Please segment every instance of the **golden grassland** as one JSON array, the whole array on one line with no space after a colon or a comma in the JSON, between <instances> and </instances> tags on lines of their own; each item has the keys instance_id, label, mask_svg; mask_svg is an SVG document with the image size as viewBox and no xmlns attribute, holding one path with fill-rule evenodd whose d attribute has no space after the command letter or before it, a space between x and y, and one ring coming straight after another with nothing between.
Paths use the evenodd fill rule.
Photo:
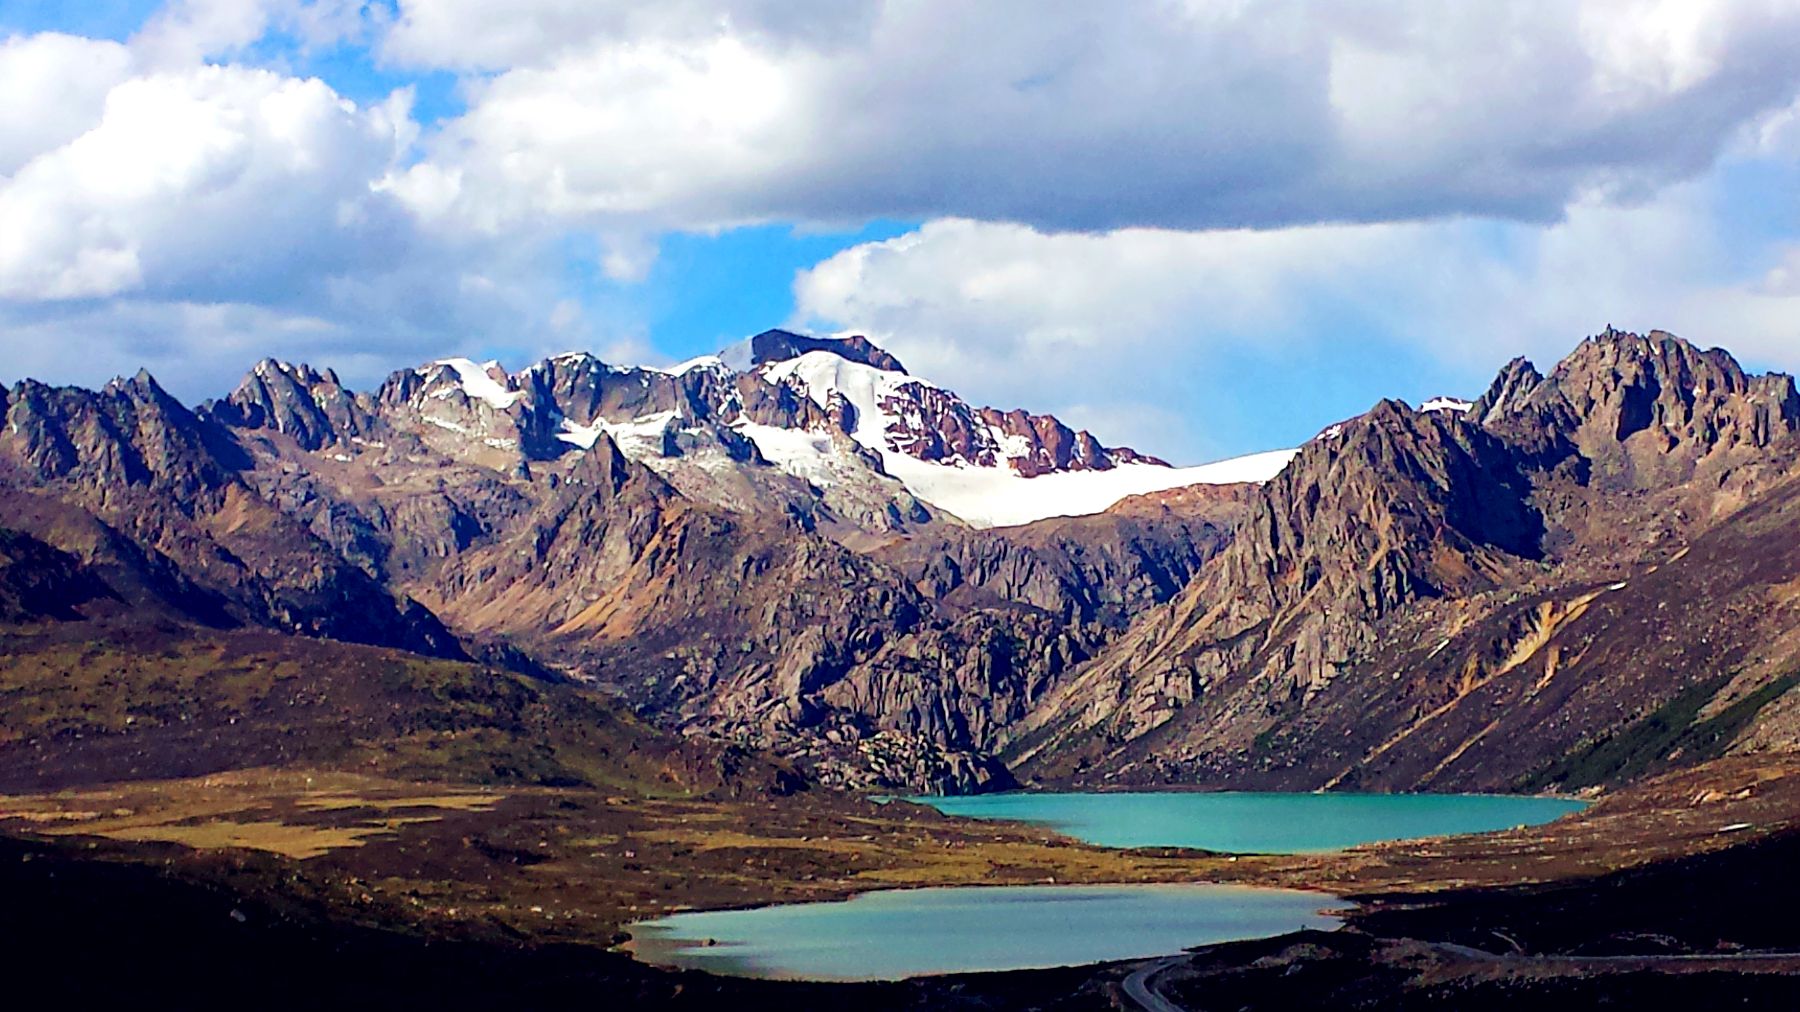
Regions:
<instances>
[{"instance_id":1,"label":"golden grassland","mask_svg":"<svg viewBox=\"0 0 1800 1012\"><path fill-rule=\"evenodd\" d=\"M349 774L287 774L240 772L179 781L141 784L0 799L0 819L12 819L39 826L41 831L52 836L95 836L117 841L177 843L196 850L239 849L259 850L303 860L399 833L404 827L438 821L432 810L479 811L490 809L505 797L489 791L437 789L429 794ZM313 811L340 816L323 822L304 817Z\"/></svg>"},{"instance_id":2,"label":"golden grassland","mask_svg":"<svg viewBox=\"0 0 1800 1012\"><path fill-rule=\"evenodd\" d=\"M918 807L829 794L744 802L628 797L582 788L477 788L401 781L338 771L251 770L193 778L0 798L0 829L57 839L179 844L197 854L259 851L293 861L299 874L353 885L352 893L399 895L425 920L498 919L524 930L603 938L635 917L697 906L735 906L774 901L835 898L874 888L925 885L1046 882L1171 882L1198 879L1229 862L1209 855L1112 851L1087 847L1036 829L950 819Z\"/></svg>"}]
</instances>

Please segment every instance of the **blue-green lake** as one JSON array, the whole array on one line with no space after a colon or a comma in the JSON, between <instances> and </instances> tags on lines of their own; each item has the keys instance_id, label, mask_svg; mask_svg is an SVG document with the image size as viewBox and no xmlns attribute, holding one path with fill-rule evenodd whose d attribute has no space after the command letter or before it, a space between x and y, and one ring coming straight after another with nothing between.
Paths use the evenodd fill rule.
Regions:
<instances>
[{"instance_id":1,"label":"blue-green lake","mask_svg":"<svg viewBox=\"0 0 1800 1012\"><path fill-rule=\"evenodd\" d=\"M1334 928L1338 919L1321 912L1342 902L1323 894L1241 886L1197 884L935 888L874 892L845 901L786 905L744 910L681 913L631 926L637 957L650 962L733 975L824 980L893 979L919 975L1076 965L1170 954L1198 945L1278 935L1304 928ZM1295 853L1328 851L1370 842L1476 833L1547 822L1583 808L1583 802L1549 798L1471 795L1103 793L1024 793L911 799L952 815L1035 823L1091 843L1111 847L1183 847L1235 853Z\"/></svg>"},{"instance_id":2,"label":"blue-green lake","mask_svg":"<svg viewBox=\"0 0 1800 1012\"><path fill-rule=\"evenodd\" d=\"M1339 920L1321 911L1342 903L1321 893L1224 885L1042 886L932 888L873 892L845 901L796 904L743 910L680 913L630 926L636 958L647 962L738 976L845 981L896 979L921 975L1066 966L1171 954L1191 946L1278 935L1307 928L1332 930Z\"/></svg>"},{"instance_id":3,"label":"blue-green lake","mask_svg":"<svg viewBox=\"0 0 1800 1012\"><path fill-rule=\"evenodd\" d=\"M950 815L1037 824L1096 845L1111 847L1182 847L1232 853L1300 853L1330 851L1372 842L1479 833L1548 822L1586 807L1584 802L1556 798L1482 795L1288 793L1108 792L1064 792L909 798Z\"/></svg>"}]
</instances>

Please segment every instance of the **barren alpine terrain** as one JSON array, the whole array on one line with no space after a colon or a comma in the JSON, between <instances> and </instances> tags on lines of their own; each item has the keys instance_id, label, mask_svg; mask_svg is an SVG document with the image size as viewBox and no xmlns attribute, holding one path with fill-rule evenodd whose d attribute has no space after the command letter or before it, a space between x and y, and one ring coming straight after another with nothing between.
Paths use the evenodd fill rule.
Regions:
<instances>
[{"instance_id":1,"label":"barren alpine terrain","mask_svg":"<svg viewBox=\"0 0 1800 1012\"><path fill-rule=\"evenodd\" d=\"M701 363L657 372L564 355L515 374L457 361L402 372L365 394L312 367L265 361L229 397L190 409L145 374L95 390L22 382L7 391L0 443L0 809L8 955L48 991L92 1001L162 991L235 998L283 978L282 997L311 1000L579 1000L694 1008L838 1003L927 1008L1463 1007L1663 1000L1774 1003L1794 992L1800 963L1787 868L1800 841L1794 514L1800 482L1800 400L1792 381L1672 336L1604 331L1545 373L1516 361L1478 401L1415 408L1387 400L1288 453L1192 474L1037 416L974 409L871 344L771 332ZM854 984L740 980L634 962L630 925L661 913L843 898L878 889L968 885L1219 882L1317 889L1347 926L1131 964ZM1546 826L1292 856L1097 847L1034 825L957 819L888 795L1022 787L1555 792L1596 802ZM1104 503L1007 527L955 511L962 482L1035 483L1060 475L1105 485ZM74 953L105 953L108 973L82 973Z\"/></svg>"}]
</instances>

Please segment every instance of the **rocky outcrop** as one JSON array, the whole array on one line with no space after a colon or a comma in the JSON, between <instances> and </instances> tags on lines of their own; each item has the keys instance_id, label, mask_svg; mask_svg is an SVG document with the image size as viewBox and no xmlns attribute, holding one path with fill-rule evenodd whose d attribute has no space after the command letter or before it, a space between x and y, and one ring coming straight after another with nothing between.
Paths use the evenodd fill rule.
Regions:
<instances>
[{"instance_id":1,"label":"rocky outcrop","mask_svg":"<svg viewBox=\"0 0 1800 1012\"><path fill-rule=\"evenodd\" d=\"M67 513L85 514L147 555L145 573L179 572L181 586L190 586L236 621L350 641L397 646L447 656L461 655L454 637L415 602L394 596L240 481L236 468L247 462L235 444L164 392L146 372L97 392L23 382L8 393L6 427L0 434L0 483L21 502L46 498ZM33 511L53 519L30 532L56 547L77 551L59 541L82 538L83 522L55 515L47 508Z\"/></svg>"},{"instance_id":2,"label":"rocky outcrop","mask_svg":"<svg viewBox=\"0 0 1800 1012\"><path fill-rule=\"evenodd\" d=\"M369 398L357 396L345 387L332 370L318 371L307 365L295 365L264 358L225 400L205 405L203 412L234 428L269 429L291 436L300 447L315 451L334 444L360 438L376 438L380 425Z\"/></svg>"},{"instance_id":3,"label":"rocky outcrop","mask_svg":"<svg viewBox=\"0 0 1800 1012\"><path fill-rule=\"evenodd\" d=\"M1200 779L1246 785L1507 788L1526 775L1526 763L1496 757L1522 736L1554 751L1620 731L1698 683L1694 670L1663 659L1692 651L1716 657L1722 635L1712 621L1676 622L1674 638L1645 630L1625 639L1590 627L1633 599L1634 572L1655 571L1714 525L1730 526L1780 495L1795 472L1796 396L1787 376L1750 377L1724 352L1700 350L1669 335L1608 332L1585 342L1546 377L1523 359L1509 364L1470 411L1415 413L1393 401L1326 432L1260 492L1231 544L1175 601L1154 611L1058 689L1006 755L1038 776ZM1596 654L1638 658L1629 672ZM1526 713L1557 728L1536 732Z\"/></svg>"},{"instance_id":4,"label":"rocky outcrop","mask_svg":"<svg viewBox=\"0 0 1800 1012\"><path fill-rule=\"evenodd\" d=\"M1610 329L1585 341L1546 378L1522 360L1509 366L1470 412L1486 427L1519 446L1542 450L1555 447L1581 458L1584 482L1606 491L1665 488L1692 479L1699 471L1766 450L1800 433L1800 398L1791 377L1779 374L1749 377L1730 354L1720 349L1704 350L1659 330L1644 336Z\"/></svg>"},{"instance_id":5,"label":"rocky outcrop","mask_svg":"<svg viewBox=\"0 0 1800 1012\"><path fill-rule=\"evenodd\" d=\"M861 334L843 338L818 338L780 329L770 329L753 336L748 342L748 365L755 365L792 359L812 351L824 351L876 369L903 373L907 370L896 357L875 345Z\"/></svg>"},{"instance_id":6,"label":"rocky outcrop","mask_svg":"<svg viewBox=\"0 0 1800 1012\"><path fill-rule=\"evenodd\" d=\"M890 382L874 404L882 419L881 434L886 449L926 462L983 467L1005 467L1028 478L1061 471L1108 470L1122 463L1146 463L1167 467L1165 462L1127 448L1105 448L1087 431L1074 431L1052 416L1032 415L1022 410L1003 411L973 406L951 391L916 379ZM834 391L825 400L835 423L847 434L856 430L856 410ZM806 385L795 376L783 377L782 384L804 391Z\"/></svg>"},{"instance_id":7,"label":"rocky outcrop","mask_svg":"<svg viewBox=\"0 0 1800 1012\"><path fill-rule=\"evenodd\" d=\"M894 731L879 731L867 738L856 737L853 727L824 732L832 737L801 746L807 767L821 784L846 789L904 789L914 794L953 795L1005 790L1019 787L1008 768L984 753L947 749L923 736Z\"/></svg>"},{"instance_id":8,"label":"rocky outcrop","mask_svg":"<svg viewBox=\"0 0 1800 1012\"><path fill-rule=\"evenodd\" d=\"M1167 466L1165 461L1126 447L1104 448L1090 432L1073 430L1053 416L1029 414L1021 409L1003 412L993 408L982 408L979 413L983 421L1005 441L1013 442L1015 449L1008 452L1008 464L1018 473L1030 477L1062 471L1107 470L1120 464L1139 463Z\"/></svg>"}]
</instances>

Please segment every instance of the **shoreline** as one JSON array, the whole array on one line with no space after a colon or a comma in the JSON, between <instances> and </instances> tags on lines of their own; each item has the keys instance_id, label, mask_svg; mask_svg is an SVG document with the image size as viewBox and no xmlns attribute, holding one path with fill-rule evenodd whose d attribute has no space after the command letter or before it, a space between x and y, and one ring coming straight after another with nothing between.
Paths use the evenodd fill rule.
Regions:
<instances>
[{"instance_id":1,"label":"shoreline","mask_svg":"<svg viewBox=\"0 0 1800 1012\"><path fill-rule=\"evenodd\" d=\"M984 884L872 890L840 899L760 904L749 906L678 911L621 927L632 937L610 948L646 965L677 972L694 971L735 978L797 981L813 983L868 983L973 974L990 974L1054 969L1095 968L1129 964L1146 959L1167 958L1215 945L1271 940L1306 931L1336 932L1347 924L1350 915L1362 906L1344 896L1313 888L1210 881L1202 882L1018 884L1006 885ZM689 915L750 914L802 907L846 907L871 896L929 892L967 892L976 890L1034 891L1084 890L1135 894L1179 890L1196 890L1195 900L1202 903L1210 899L1232 901L1250 894L1280 894L1286 897L1307 897L1321 904L1311 909L1310 916L1331 921L1330 927L1310 924L1271 934L1251 934L1181 945L1174 950L1122 957L1016 966L1004 965L978 969L954 968L876 977L840 977L811 975L800 971L772 973L737 973L680 960L680 953L728 950L749 945L763 952L781 949L777 939L794 933L789 929L777 929L763 939L722 941L708 935L680 933L679 927L659 923ZM653 925L671 934L642 946L634 928ZM896 910L872 912L871 916L894 914ZM1017 930L1006 933L1016 939Z\"/></svg>"}]
</instances>

